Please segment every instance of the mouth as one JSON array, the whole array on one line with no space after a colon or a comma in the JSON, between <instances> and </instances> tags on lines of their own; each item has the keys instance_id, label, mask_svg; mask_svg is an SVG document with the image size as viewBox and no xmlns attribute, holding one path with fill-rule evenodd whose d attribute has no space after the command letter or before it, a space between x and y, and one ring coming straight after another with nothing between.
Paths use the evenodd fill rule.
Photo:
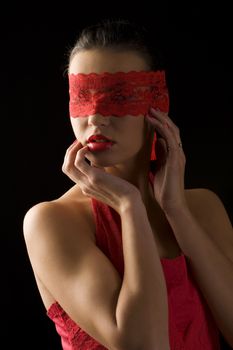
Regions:
<instances>
[{"instance_id":1,"label":"mouth","mask_svg":"<svg viewBox=\"0 0 233 350\"><path fill-rule=\"evenodd\" d=\"M99 141L93 140L87 143L87 145L89 150L93 152L96 152L108 150L116 143L112 141L108 141L106 140L102 141L98 140Z\"/></svg>"},{"instance_id":2,"label":"mouth","mask_svg":"<svg viewBox=\"0 0 233 350\"><path fill-rule=\"evenodd\" d=\"M112 142L114 141L110 139L104 135L103 135L99 133L97 134L93 134L87 139L87 143L92 142Z\"/></svg>"}]
</instances>

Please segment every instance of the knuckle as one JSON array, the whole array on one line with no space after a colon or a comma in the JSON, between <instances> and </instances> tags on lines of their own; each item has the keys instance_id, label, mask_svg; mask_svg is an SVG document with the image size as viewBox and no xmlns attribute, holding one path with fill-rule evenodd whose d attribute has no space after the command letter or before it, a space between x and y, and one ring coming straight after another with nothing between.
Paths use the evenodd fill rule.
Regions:
<instances>
[{"instance_id":1,"label":"knuckle","mask_svg":"<svg viewBox=\"0 0 233 350\"><path fill-rule=\"evenodd\" d=\"M82 161L82 157L80 156L79 152L77 152L74 163L76 165L74 166L79 166Z\"/></svg>"},{"instance_id":2,"label":"knuckle","mask_svg":"<svg viewBox=\"0 0 233 350\"><path fill-rule=\"evenodd\" d=\"M81 163L81 159L77 156L75 159L74 163L75 167L79 167L80 163Z\"/></svg>"},{"instance_id":3,"label":"knuckle","mask_svg":"<svg viewBox=\"0 0 233 350\"><path fill-rule=\"evenodd\" d=\"M81 190L83 194L88 194L89 192L88 186L84 184L83 183Z\"/></svg>"},{"instance_id":4,"label":"knuckle","mask_svg":"<svg viewBox=\"0 0 233 350\"><path fill-rule=\"evenodd\" d=\"M61 167L63 173L66 173L67 170L65 165L62 165L62 169Z\"/></svg>"},{"instance_id":5,"label":"knuckle","mask_svg":"<svg viewBox=\"0 0 233 350\"><path fill-rule=\"evenodd\" d=\"M65 163L67 164L63 164L62 169L63 173L65 173L67 175L71 172L72 168L71 164L69 164Z\"/></svg>"},{"instance_id":6,"label":"knuckle","mask_svg":"<svg viewBox=\"0 0 233 350\"><path fill-rule=\"evenodd\" d=\"M97 174L91 174L89 178L89 180L92 185L96 185L100 182L99 177Z\"/></svg>"}]
</instances>

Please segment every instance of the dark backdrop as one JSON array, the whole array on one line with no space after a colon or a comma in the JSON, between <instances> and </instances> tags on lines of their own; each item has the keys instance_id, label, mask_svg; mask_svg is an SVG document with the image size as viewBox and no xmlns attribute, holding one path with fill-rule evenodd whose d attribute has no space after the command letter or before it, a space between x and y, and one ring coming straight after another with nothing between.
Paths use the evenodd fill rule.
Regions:
<instances>
[{"instance_id":1,"label":"dark backdrop","mask_svg":"<svg viewBox=\"0 0 233 350\"><path fill-rule=\"evenodd\" d=\"M58 197L73 184L61 171L64 154L74 137L70 125L68 113L68 91L67 78L63 75L68 47L73 44L80 28L106 17L120 17L132 19L150 28L152 38L160 37L167 60L167 78L170 91L171 105L170 114L180 129L184 150L187 158L185 179L187 188L204 187L215 191L221 198L232 221L232 69L230 56L231 34L229 10L224 3L219 7L210 6L206 8L198 4L186 6L154 3L154 8L149 4L132 4L130 10L123 10L125 6L119 3L103 5L82 4L82 8L71 3L60 6L56 4L52 9L40 7L35 3L26 6L11 4L1 12L2 19L6 20L6 25L1 24L2 46L1 84L2 140L2 190L3 198L2 261L3 280L2 287L2 305L4 326L3 337L8 343L7 349L38 349L53 350L60 349L60 340L55 331L53 323L48 319L38 293L27 255L22 232L23 217L28 209L36 203ZM222 347L228 349L222 338Z\"/></svg>"}]
</instances>

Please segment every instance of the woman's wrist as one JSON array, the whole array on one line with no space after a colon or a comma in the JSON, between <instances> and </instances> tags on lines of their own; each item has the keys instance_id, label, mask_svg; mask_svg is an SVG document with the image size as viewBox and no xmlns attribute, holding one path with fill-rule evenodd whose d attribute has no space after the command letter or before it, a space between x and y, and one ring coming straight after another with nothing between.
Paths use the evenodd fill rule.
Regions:
<instances>
[{"instance_id":1,"label":"woman's wrist","mask_svg":"<svg viewBox=\"0 0 233 350\"><path fill-rule=\"evenodd\" d=\"M140 206L145 207L140 193L139 191L134 191L123 200L122 200L120 208L120 215L123 215L134 208Z\"/></svg>"}]
</instances>

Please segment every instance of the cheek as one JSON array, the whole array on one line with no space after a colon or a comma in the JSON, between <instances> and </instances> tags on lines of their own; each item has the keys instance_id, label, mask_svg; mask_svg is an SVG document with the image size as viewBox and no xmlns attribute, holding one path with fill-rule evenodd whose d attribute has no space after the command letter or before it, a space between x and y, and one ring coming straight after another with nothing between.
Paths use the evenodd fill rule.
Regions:
<instances>
[{"instance_id":1,"label":"cheek","mask_svg":"<svg viewBox=\"0 0 233 350\"><path fill-rule=\"evenodd\" d=\"M124 128L124 133L128 139L129 144L131 143L135 145L137 144L140 147L145 137L146 130L145 126L146 127L143 116L130 116L129 118L125 119Z\"/></svg>"},{"instance_id":2,"label":"cheek","mask_svg":"<svg viewBox=\"0 0 233 350\"><path fill-rule=\"evenodd\" d=\"M128 115L123 117L118 117L122 120L122 124L124 124L126 128L130 129L130 128L142 130L145 122L145 117L141 115L137 116Z\"/></svg>"},{"instance_id":3,"label":"cheek","mask_svg":"<svg viewBox=\"0 0 233 350\"><path fill-rule=\"evenodd\" d=\"M136 135L137 133L138 138L143 138L143 136L147 131L147 127L144 116L137 116L139 117L134 117L134 123L133 127L135 131Z\"/></svg>"},{"instance_id":4,"label":"cheek","mask_svg":"<svg viewBox=\"0 0 233 350\"><path fill-rule=\"evenodd\" d=\"M86 121L85 122L84 118L70 118L71 125L73 129L73 130L77 137L83 134L83 133L85 129Z\"/></svg>"}]
</instances>

